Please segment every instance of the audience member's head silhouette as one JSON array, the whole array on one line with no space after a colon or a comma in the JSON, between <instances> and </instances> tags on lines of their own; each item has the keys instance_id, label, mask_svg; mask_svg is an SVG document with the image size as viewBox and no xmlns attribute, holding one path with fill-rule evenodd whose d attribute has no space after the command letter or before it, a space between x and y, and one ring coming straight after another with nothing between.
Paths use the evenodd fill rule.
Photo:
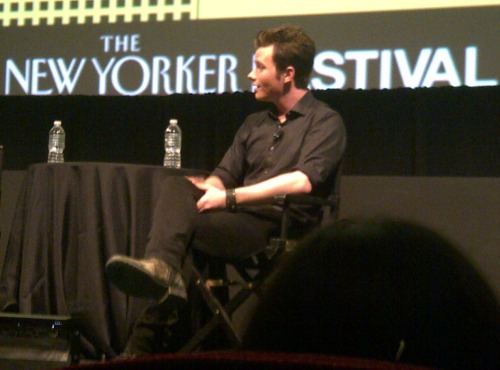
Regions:
<instances>
[{"instance_id":1,"label":"audience member's head silhouette","mask_svg":"<svg viewBox=\"0 0 500 370\"><path fill-rule=\"evenodd\" d=\"M402 221L383 219L360 220L344 220L310 235L281 265L257 308L244 339L244 348L275 351L320 353L394 361L399 357L401 362L423 365L446 369L497 369L498 333L498 304L494 294L469 261L450 243L440 235L425 227Z\"/></svg>"}]
</instances>

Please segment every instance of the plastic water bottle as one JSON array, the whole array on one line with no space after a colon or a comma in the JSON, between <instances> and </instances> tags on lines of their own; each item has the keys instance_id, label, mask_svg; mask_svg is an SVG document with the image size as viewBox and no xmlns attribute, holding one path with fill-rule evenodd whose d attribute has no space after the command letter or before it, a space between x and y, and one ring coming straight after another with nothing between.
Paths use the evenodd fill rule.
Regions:
<instances>
[{"instance_id":1,"label":"plastic water bottle","mask_svg":"<svg viewBox=\"0 0 500 370\"><path fill-rule=\"evenodd\" d=\"M177 119L170 119L169 124L165 131L164 142L165 147L164 166L170 168L181 168L181 155L182 133L178 123Z\"/></svg>"},{"instance_id":2,"label":"plastic water bottle","mask_svg":"<svg viewBox=\"0 0 500 370\"><path fill-rule=\"evenodd\" d=\"M64 163L65 136L65 132L61 125L61 121L55 121L53 126L49 132L48 155L48 163Z\"/></svg>"}]
</instances>

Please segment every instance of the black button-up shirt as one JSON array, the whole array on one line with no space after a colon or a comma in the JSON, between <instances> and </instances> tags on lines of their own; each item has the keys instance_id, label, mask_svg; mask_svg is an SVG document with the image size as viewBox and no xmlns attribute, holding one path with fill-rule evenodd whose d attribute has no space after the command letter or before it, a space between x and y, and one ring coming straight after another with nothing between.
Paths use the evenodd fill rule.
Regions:
<instances>
[{"instance_id":1,"label":"black button-up shirt","mask_svg":"<svg viewBox=\"0 0 500 370\"><path fill-rule=\"evenodd\" d=\"M211 174L219 177L227 188L251 185L279 175L297 170L307 175L312 187L312 195L326 197L331 194L335 184L339 184L340 171L338 171L346 145L346 137L345 128L341 116L324 103L314 98L311 92L307 92L301 100L290 110L284 123L280 123L277 114L271 110L262 111L249 115L237 132L233 142L220 163ZM308 207L300 206L292 208L292 217L302 225L314 223L318 216L318 207ZM277 218L276 207L252 207L246 210Z\"/></svg>"},{"instance_id":2,"label":"black button-up shirt","mask_svg":"<svg viewBox=\"0 0 500 370\"><path fill-rule=\"evenodd\" d=\"M298 170L307 175L313 187L312 194L324 195L329 193L330 188L324 190L324 186L330 186L329 177L341 161L346 144L345 128L342 119L339 114L323 103L314 98L310 91L296 104L288 114L286 122L281 124L275 113L271 110L250 114L239 129L231 146L216 169L211 173L219 177L227 188L251 185L281 174Z\"/></svg>"}]
</instances>

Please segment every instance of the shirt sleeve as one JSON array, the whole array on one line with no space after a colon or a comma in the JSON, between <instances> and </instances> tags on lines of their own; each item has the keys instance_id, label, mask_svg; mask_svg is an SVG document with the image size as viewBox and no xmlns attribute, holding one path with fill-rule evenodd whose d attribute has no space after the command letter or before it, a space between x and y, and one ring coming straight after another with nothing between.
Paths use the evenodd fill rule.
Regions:
<instances>
[{"instance_id":1,"label":"shirt sleeve","mask_svg":"<svg viewBox=\"0 0 500 370\"><path fill-rule=\"evenodd\" d=\"M339 165L342 159L346 144L346 136L345 127L342 118L337 112L330 109L323 108L317 110L312 114L309 128L304 137L299 159L293 169L298 170L307 175L313 187L313 193L317 187L322 187L327 182L332 173Z\"/></svg>"}]
</instances>

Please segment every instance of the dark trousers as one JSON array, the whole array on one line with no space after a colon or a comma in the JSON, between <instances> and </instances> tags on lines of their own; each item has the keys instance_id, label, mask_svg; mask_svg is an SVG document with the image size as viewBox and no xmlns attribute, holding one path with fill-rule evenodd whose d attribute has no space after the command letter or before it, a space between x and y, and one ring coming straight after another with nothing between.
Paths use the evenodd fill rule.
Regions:
<instances>
[{"instance_id":1,"label":"dark trousers","mask_svg":"<svg viewBox=\"0 0 500 370\"><path fill-rule=\"evenodd\" d=\"M218 210L198 212L196 202L204 193L183 177L172 176L166 179L154 212L153 222L145 252L145 258L155 257L163 260L178 271L182 271L183 262L191 248L209 256L227 259L237 259L245 257L264 248L272 234L277 232L280 222L278 213L251 210L232 213L225 210Z\"/></svg>"},{"instance_id":2,"label":"dark trousers","mask_svg":"<svg viewBox=\"0 0 500 370\"><path fill-rule=\"evenodd\" d=\"M163 260L182 273L184 260L190 252L195 252L197 261L203 256L227 259L236 259L243 258L264 248L267 244L270 237L279 230L280 221L279 214L259 209L255 209L233 213L223 210L216 210L199 213L195 202L204 194L185 178L172 176L166 179L153 215L153 222L145 252L145 258L155 257ZM138 320L125 350L140 355L155 353L176 351L189 337L188 333L191 320L188 316L189 308L183 303L174 299L160 304L152 303Z\"/></svg>"}]
</instances>

